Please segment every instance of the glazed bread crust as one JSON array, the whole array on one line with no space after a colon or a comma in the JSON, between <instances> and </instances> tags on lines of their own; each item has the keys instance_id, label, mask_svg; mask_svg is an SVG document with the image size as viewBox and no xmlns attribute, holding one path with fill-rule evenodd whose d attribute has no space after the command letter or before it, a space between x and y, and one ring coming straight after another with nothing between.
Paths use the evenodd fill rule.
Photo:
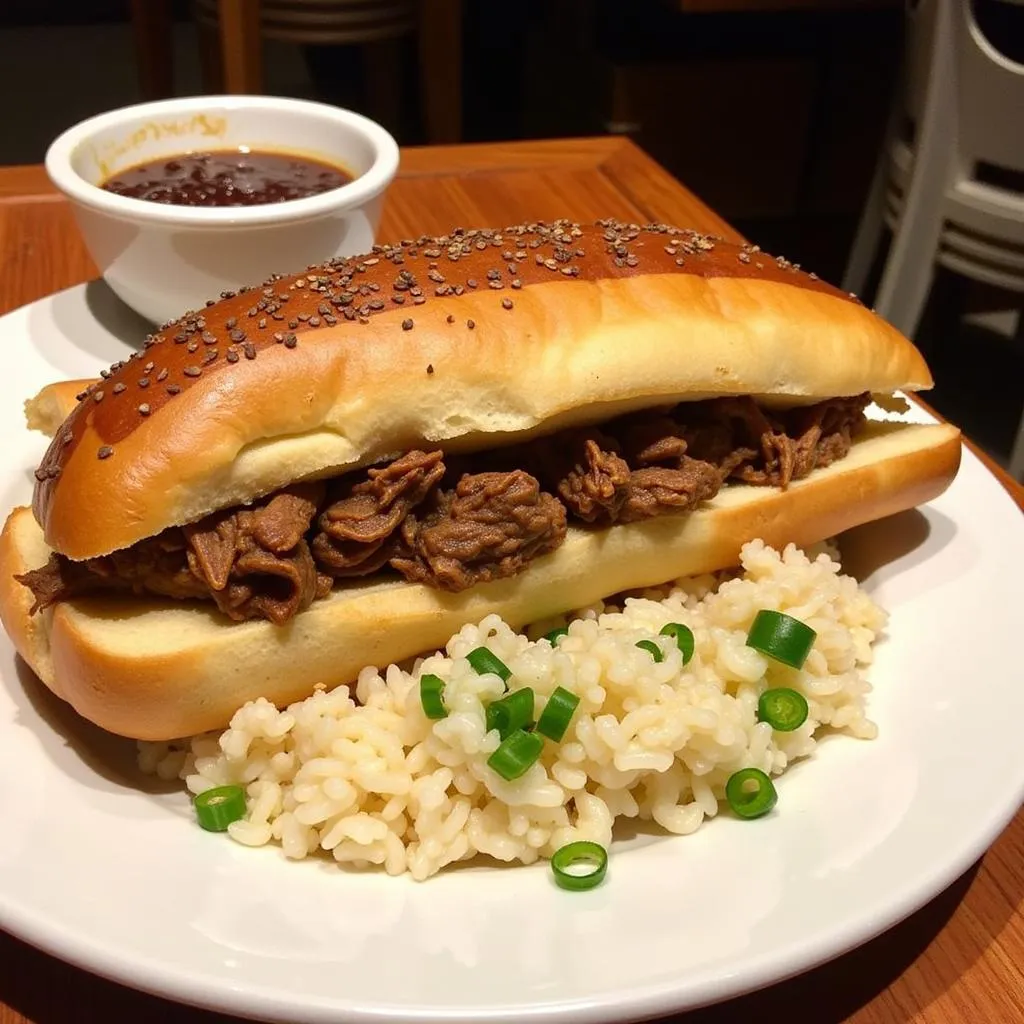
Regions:
<instances>
[{"instance_id":1,"label":"glazed bread crust","mask_svg":"<svg viewBox=\"0 0 1024 1024\"><path fill-rule=\"evenodd\" d=\"M264 620L231 624L208 605L125 597L96 596L62 602L40 614L31 616L32 593L13 576L43 565L51 553L29 508L15 509L0 536L0 618L17 649L44 683L85 717L109 731L141 739L169 739L223 727L241 704L262 695L280 705L308 696L318 684L329 686L353 680L364 665L382 666L440 647L463 625L495 611L516 627L592 603L610 594L733 565L743 544L756 536L775 546L813 543L857 525L916 506L939 495L955 476L961 456L960 434L954 427L871 423L845 458L782 489L731 485L690 515L670 515L602 530L570 529L563 545L519 575L452 594L419 585L376 578L342 586L280 628Z\"/></svg>"},{"instance_id":2,"label":"glazed bread crust","mask_svg":"<svg viewBox=\"0 0 1024 1024\"><path fill-rule=\"evenodd\" d=\"M277 280L222 300L157 332L137 355L88 387L77 407L59 428L39 470L33 506L48 545L74 560L100 556L222 508L243 504L301 479L338 474L414 447L478 450L642 407L723 395L751 395L764 402L790 405L865 392L923 389L932 385L928 369L912 343L854 299L757 249L660 226L644 228L603 222L597 225L555 224L421 239Z\"/></svg>"},{"instance_id":3,"label":"glazed bread crust","mask_svg":"<svg viewBox=\"0 0 1024 1024\"><path fill-rule=\"evenodd\" d=\"M54 382L45 386L35 395L24 402L25 425L31 430L40 432L49 437L55 436L58 431L77 406L76 396L99 381L90 379L86 380L79 379Z\"/></svg>"}]
</instances>

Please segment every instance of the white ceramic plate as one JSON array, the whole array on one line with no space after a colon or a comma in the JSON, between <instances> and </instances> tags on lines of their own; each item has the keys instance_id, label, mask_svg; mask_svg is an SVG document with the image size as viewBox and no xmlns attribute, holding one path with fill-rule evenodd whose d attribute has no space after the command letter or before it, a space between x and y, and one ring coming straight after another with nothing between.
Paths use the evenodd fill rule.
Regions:
<instances>
[{"instance_id":1,"label":"white ceramic plate","mask_svg":"<svg viewBox=\"0 0 1024 1024\"><path fill-rule=\"evenodd\" d=\"M867 940L919 907L972 865L1018 809L1024 792L1024 661L1020 660L1020 574L1024 566L1024 519L982 464L966 453L961 474L949 492L928 508L853 532L844 541L847 564L892 613L889 637L878 648L870 710L882 733L874 743L837 737L781 780L779 811L769 819L748 823L723 816L683 839L642 832L615 844L607 884L590 894L557 890L544 864L527 868L461 867L422 884L314 861L291 864L275 849L248 850L197 828L183 792L144 780L134 771L134 747L82 724L17 664L5 637L0 644L0 925L33 944L99 974L175 999L266 1019L297 1021L611 1021L670 1012L729 997L792 975ZM22 426L21 402L45 382L63 376L87 376L120 357L146 331L99 284L58 294L0 319L0 343L7 365L0 381L1 495L5 507L30 497L31 475L46 442Z\"/></svg>"}]
</instances>

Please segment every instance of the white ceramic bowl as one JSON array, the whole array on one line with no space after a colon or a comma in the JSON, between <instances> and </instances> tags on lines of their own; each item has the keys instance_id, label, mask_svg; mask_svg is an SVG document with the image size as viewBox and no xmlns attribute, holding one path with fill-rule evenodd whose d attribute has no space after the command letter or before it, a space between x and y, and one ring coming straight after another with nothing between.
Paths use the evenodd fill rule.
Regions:
<instances>
[{"instance_id":1,"label":"white ceramic bowl","mask_svg":"<svg viewBox=\"0 0 1024 1024\"><path fill-rule=\"evenodd\" d=\"M356 113L315 102L260 96L199 96L130 106L89 118L63 133L51 144L44 161L51 180L71 201L87 247L110 287L133 309L156 324L171 320L228 290L259 283L272 274L295 272L327 259L367 252L374 242L385 192L398 169L398 144L380 125ZM261 206L213 208L166 205L110 193L99 187L112 175L143 162L174 157L188 151L233 149L240 146L298 154L342 166L355 176L351 183L316 196Z\"/></svg>"}]
</instances>

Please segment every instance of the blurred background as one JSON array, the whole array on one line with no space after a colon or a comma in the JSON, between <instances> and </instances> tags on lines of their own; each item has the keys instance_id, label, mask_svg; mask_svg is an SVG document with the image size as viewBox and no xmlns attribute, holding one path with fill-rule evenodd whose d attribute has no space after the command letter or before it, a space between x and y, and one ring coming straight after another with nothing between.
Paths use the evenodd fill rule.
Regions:
<instances>
[{"instance_id":1,"label":"blurred background","mask_svg":"<svg viewBox=\"0 0 1024 1024\"><path fill-rule=\"evenodd\" d=\"M263 0L260 50L242 71L252 91L319 99L364 112L385 124L403 145L613 134L627 135L750 239L837 283L842 282L887 131L907 42L907 11L902 0L364 0ZM223 66L216 0L0 0L0 93L6 101L0 164L39 163L51 138L85 116L145 99L219 91L240 68ZM938 268L929 299L913 330L938 377L933 403L1002 463L1008 462L1024 406L1024 333L1020 328L1021 292ZM1012 0L962 0L1004 53L1024 61L1024 6ZM869 301L881 275L883 244L867 271L862 293ZM1024 106L1016 122L1024 143Z\"/></svg>"}]
</instances>

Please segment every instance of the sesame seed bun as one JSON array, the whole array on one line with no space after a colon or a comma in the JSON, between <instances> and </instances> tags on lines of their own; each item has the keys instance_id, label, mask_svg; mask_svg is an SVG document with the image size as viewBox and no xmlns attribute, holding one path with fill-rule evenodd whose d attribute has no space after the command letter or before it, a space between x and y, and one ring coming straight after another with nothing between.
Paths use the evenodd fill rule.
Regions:
<instances>
[{"instance_id":1,"label":"sesame seed bun","mask_svg":"<svg viewBox=\"0 0 1024 1024\"><path fill-rule=\"evenodd\" d=\"M332 476L421 445L472 451L649 406L723 395L750 395L768 404L800 404L830 397L931 387L929 369L909 341L857 301L788 263L751 248L664 226L536 224L408 241L234 294L159 330L134 357L86 388L77 407L58 429L39 469L33 507L47 545L74 560L99 556L306 478ZM53 427L53 406L39 409L39 425Z\"/></svg>"}]
</instances>

